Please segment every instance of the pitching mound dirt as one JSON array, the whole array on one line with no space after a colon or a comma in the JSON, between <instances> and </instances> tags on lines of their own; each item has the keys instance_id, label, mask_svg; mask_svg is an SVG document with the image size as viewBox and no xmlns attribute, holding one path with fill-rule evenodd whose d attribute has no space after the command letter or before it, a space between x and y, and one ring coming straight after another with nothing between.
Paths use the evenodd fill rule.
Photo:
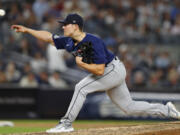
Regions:
<instances>
[{"instance_id":1,"label":"pitching mound dirt","mask_svg":"<svg viewBox=\"0 0 180 135\"><path fill-rule=\"evenodd\" d=\"M50 135L180 135L180 122L167 122L163 123L154 124L140 125L130 125L122 126L112 127L106 128L108 127L102 128L93 128L77 130L73 132L69 133L65 133L53 134ZM48 135L48 134L44 132L40 132L38 133L25 133L21 134L22 135ZM20 135L20 134L10 134L13 135Z\"/></svg>"}]
</instances>

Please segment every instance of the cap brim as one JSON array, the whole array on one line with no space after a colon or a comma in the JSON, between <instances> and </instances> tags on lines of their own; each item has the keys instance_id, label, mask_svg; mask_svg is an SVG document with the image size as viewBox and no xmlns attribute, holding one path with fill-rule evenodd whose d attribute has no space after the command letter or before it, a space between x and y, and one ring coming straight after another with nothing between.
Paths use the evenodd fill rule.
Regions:
<instances>
[{"instance_id":1,"label":"cap brim","mask_svg":"<svg viewBox=\"0 0 180 135\"><path fill-rule=\"evenodd\" d=\"M62 23L65 24L65 21L63 20L59 20L58 23Z\"/></svg>"},{"instance_id":2,"label":"cap brim","mask_svg":"<svg viewBox=\"0 0 180 135\"><path fill-rule=\"evenodd\" d=\"M61 23L59 24L65 25L70 24L62 20L61 20L57 22Z\"/></svg>"}]
</instances>

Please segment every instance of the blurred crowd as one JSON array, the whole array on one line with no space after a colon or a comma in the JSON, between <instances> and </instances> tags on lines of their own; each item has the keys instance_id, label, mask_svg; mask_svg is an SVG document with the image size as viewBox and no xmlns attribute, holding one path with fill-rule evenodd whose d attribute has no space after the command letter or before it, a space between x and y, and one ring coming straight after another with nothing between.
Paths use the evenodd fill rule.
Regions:
<instances>
[{"instance_id":1,"label":"blurred crowd","mask_svg":"<svg viewBox=\"0 0 180 135\"><path fill-rule=\"evenodd\" d=\"M17 85L23 87L50 87L66 89L70 88L87 74L87 72L77 67L71 54L69 54L63 50L58 50L54 47L36 39L30 35L17 33L9 28L13 24L19 24L38 30L46 30L56 34L62 34L61 26L57 22L57 20L62 19L69 13L76 12L83 16L85 20L84 31L95 34L103 38L104 41L108 48L116 54L125 64L127 71L127 83L129 87L140 88L148 87L151 88L165 88L170 87L175 89L180 87L180 66L178 46L180 42L180 0L50 0L52 1L44 0L2 0L0 3L0 8L5 9L7 14L3 17L0 17L0 85Z\"/></svg>"}]
</instances>

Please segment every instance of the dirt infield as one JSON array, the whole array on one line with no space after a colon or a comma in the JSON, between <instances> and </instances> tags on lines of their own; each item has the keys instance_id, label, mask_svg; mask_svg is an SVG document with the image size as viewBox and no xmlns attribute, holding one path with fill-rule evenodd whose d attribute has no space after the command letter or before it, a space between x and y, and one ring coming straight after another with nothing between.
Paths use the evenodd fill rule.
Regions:
<instances>
[{"instance_id":1,"label":"dirt infield","mask_svg":"<svg viewBox=\"0 0 180 135\"><path fill-rule=\"evenodd\" d=\"M180 123L179 121L177 122L168 122L152 124L143 124L145 125L140 124L136 125L114 125L110 127L109 128L107 124L105 124L105 126L102 124L98 126L100 127L95 127L95 125L87 125L85 124L83 128L87 127L86 128L88 129L80 129L70 133L66 133L52 134L50 135L180 135ZM43 132L40 132L36 133L32 133L14 134L7 134L10 135L48 135L47 133ZM83 127L78 127L83 125L74 125L76 129L77 128L81 128Z\"/></svg>"}]
</instances>

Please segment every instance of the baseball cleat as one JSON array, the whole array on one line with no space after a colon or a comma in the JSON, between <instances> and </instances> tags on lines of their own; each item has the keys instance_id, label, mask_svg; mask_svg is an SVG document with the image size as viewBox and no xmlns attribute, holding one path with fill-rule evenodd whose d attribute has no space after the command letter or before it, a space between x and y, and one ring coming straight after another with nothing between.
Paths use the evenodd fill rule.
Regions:
<instances>
[{"instance_id":1,"label":"baseball cleat","mask_svg":"<svg viewBox=\"0 0 180 135\"><path fill-rule=\"evenodd\" d=\"M59 133L66 132L70 132L74 131L74 129L71 124L72 123L68 123L60 122L58 125L53 128L46 130L46 133Z\"/></svg>"},{"instance_id":2,"label":"baseball cleat","mask_svg":"<svg viewBox=\"0 0 180 135\"><path fill-rule=\"evenodd\" d=\"M165 105L168 107L168 112L170 117L176 119L180 120L180 112L176 109L175 105L171 102L169 102Z\"/></svg>"}]
</instances>

